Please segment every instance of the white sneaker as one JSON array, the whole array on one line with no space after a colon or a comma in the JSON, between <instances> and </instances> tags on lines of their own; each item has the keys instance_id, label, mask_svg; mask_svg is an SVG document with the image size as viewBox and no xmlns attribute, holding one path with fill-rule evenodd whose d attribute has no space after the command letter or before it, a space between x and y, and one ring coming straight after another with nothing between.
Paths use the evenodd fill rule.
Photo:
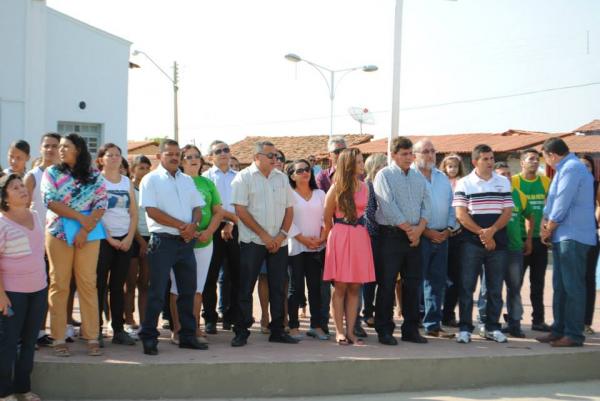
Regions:
<instances>
[{"instance_id":1,"label":"white sneaker","mask_svg":"<svg viewBox=\"0 0 600 401\"><path fill-rule=\"evenodd\" d=\"M485 338L499 343L505 343L508 341L506 336L499 330L495 330L491 332L486 332L486 334Z\"/></svg>"},{"instance_id":2,"label":"white sneaker","mask_svg":"<svg viewBox=\"0 0 600 401\"><path fill-rule=\"evenodd\" d=\"M484 324L480 324L478 327L478 333L481 338L487 338L487 334L488 335Z\"/></svg>"},{"instance_id":3,"label":"white sneaker","mask_svg":"<svg viewBox=\"0 0 600 401\"><path fill-rule=\"evenodd\" d=\"M133 339L136 341L138 341L139 340L138 331L139 330L135 329L130 325L125 325L124 331Z\"/></svg>"},{"instance_id":4,"label":"white sneaker","mask_svg":"<svg viewBox=\"0 0 600 401\"><path fill-rule=\"evenodd\" d=\"M457 343L461 343L466 344L470 342L471 342L471 333L467 331L460 331L458 334L456 339Z\"/></svg>"}]
</instances>

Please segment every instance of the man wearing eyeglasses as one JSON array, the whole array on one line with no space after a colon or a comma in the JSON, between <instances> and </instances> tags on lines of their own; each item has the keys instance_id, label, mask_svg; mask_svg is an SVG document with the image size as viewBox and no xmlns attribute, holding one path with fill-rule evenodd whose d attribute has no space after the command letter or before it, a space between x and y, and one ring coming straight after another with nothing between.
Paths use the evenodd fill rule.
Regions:
<instances>
[{"instance_id":1,"label":"man wearing eyeglasses","mask_svg":"<svg viewBox=\"0 0 600 401\"><path fill-rule=\"evenodd\" d=\"M224 270L223 287L230 291L223 291L223 330L231 330L231 325L237 318L240 268L240 252L238 240L238 221L232 201L232 182L236 176L237 172L230 168L231 153L228 145L224 141L216 140L209 145L209 157L213 166L202 175L214 182L221 198L224 212L224 219L213 235L213 253L203 294L203 317L205 321L205 329L208 334L217 334L216 324L218 319L217 308L217 295L216 291L218 276L222 266Z\"/></svg>"},{"instance_id":2,"label":"man wearing eyeglasses","mask_svg":"<svg viewBox=\"0 0 600 401\"><path fill-rule=\"evenodd\" d=\"M424 300L425 312L423 323L426 335L437 337L453 337L441 327L443 298L447 279L448 245L448 239L452 230L456 228L456 221L455 212L452 206L453 194L450 182L446 175L435 167L436 151L430 139L422 139L414 144L415 161L411 168L416 172L424 177L431 200L431 218L428 222L421 239L421 260L424 290L422 295Z\"/></svg>"},{"instance_id":3,"label":"man wearing eyeglasses","mask_svg":"<svg viewBox=\"0 0 600 401\"><path fill-rule=\"evenodd\" d=\"M158 355L157 349L159 333L157 329L158 317L163 307L170 270L174 272L179 293L177 305L181 326L179 333L179 348L208 349L207 345L199 342L196 337L197 323L193 313L193 302L196 290L196 260L193 252L196 236L196 228L202 217L202 208L205 204L192 179L179 170L181 152L177 141L167 139L162 142L157 156L161 163L156 169L144 176L141 182L139 203L146 213L146 218L151 236L148 246L148 257L150 265L150 284L145 316L139 336L142 341L144 353L148 355Z\"/></svg>"},{"instance_id":4,"label":"man wearing eyeglasses","mask_svg":"<svg viewBox=\"0 0 600 401\"><path fill-rule=\"evenodd\" d=\"M266 260L271 308L270 342L294 344L299 342L284 332L284 284L286 280L288 260L287 239L293 216L293 195L287 176L274 168L277 155L275 147L270 141L257 142L254 151L254 162L239 173L232 182L232 202L239 220L240 255L241 259L240 268L239 316L234 325L235 336L230 345L236 347L245 346L250 333L248 329L253 324L252 311L253 293L262 262Z\"/></svg>"}]
</instances>

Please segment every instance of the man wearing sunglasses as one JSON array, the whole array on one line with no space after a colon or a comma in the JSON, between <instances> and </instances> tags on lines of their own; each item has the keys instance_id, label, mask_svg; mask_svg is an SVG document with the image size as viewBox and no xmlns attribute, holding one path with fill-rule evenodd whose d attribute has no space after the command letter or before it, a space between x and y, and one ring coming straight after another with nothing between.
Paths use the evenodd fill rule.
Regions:
<instances>
[{"instance_id":1,"label":"man wearing sunglasses","mask_svg":"<svg viewBox=\"0 0 600 401\"><path fill-rule=\"evenodd\" d=\"M269 141L255 143L254 162L237 174L232 183L232 202L239 220L240 260L240 281L239 304L240 314L234 325L235 336L230 345L236 347L245 346L250 333L248 329L253 324L252 311L253 292L262 263L266 260L271 310L270 334L269 341L292 344L299 342L284 332L284 286L287 276L288 256L287 239L293 216L293 194L287 176L274 168L277 155L274 145Z\"/></svg>"},{"instance_id":2,"label":"man wearing sunglasses","mask_svg":"<svg viewBox=\"0 0 600 401\"><path fill-rule=\"evenodd\" d=\"M229 146L224 142L217 140L211 143L209 147L209 158L213 166L202 175L214 182L221 198L224 211L224 219L213 235L213 253L203 294L203 317L205 321L205 326L207 334L217 334L216 326L218 318L217 310L217 295L216 291L218 276L222 266L224 270L223 287L230 290L223 290L223 330L230 330L232 323L237 319L240 266L240 252L238 240L238 218L235 213L235 209L232 203L232 182L236 176L237 172L230 168L231 154Z\"/></svg>"}]
</instances>

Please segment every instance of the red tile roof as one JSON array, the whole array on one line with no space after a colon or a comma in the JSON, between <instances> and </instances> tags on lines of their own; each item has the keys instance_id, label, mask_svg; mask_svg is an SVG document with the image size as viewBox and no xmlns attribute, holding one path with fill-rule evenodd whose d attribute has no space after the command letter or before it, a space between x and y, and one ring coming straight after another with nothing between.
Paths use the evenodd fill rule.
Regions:
<instances>
[{"instance_id":1,"label":"red tile roof","mask_svg":"<svg viewBox=\"0 0 600 401\"><path fill-rule=\"evenodd\" d=\"M585 133L589 132L600 131L600 120L596 119L589 123L582 126L574 130L574 132L580 132Z\"/></svg>"},{"instance_id":2,"label":"red tile roof","mask_svg":"<svg viewBox=\"0 0 600 401\"><path fill-rule=\"evenodd\" d=\"M484 133L462 134L440 135L421 135L407 136L414 142L424 138L429 138L433 143L438 153L470 153L476 145L484 143L492 147L495 152L510 152L525 148L534 146L541 143L548 138L555 135L563 136L569 133L557 134L551 134L539 132L516 130L511 129L503 133ZM367 154L380 152L387 153L387 138L372 141L368 143L357 146L362 152Z\"/></svg>"},{"instance_id":3,"label":"red tile roof","mask_svg":"<svg viewBox=\"0 0 600 401\"><path fill-rule=\"evenodd\" d=\"M568 146L570 151L576 153L600 153L600 135L590 135L572 134L568 134L570 135L562 137L562 138ZM541 151L541 144L535 148Z\"/></svg>"},{"instance_id":4,"label":"red tile roof","mask_svg":"<svg viewBox=\"0 0 600 401\"><path fill-rule=\"evenodd\" d=\"M287 160L291 160L308 157L310 155L314 155L318 158L325 158L327 154L327 144L329 137L328 135L314 135L312 136L284 136L278 137L256 136L250 136L238 142L231 145L232 155L236 157L242 164L246 165L252 163L254 154L254 146L256 142L263 141L270 141L285 154ZM372 139L372 135L363 134L359 135L355 134L344 135L348 146L354 146L368 142Z\"/></svg>"},{"instance_id":5,"label":"red tile roof","mask_svg":"<svg viewBox=\"0 0 600 401\"><path fill-rule=\"evenodd\" d=\"M140 149L142 148L152 146L159 146L159 143L155 141L128 141L127 144L128 149L128 153L140 153L135 151Z\"/></svg>"}]
</instances>

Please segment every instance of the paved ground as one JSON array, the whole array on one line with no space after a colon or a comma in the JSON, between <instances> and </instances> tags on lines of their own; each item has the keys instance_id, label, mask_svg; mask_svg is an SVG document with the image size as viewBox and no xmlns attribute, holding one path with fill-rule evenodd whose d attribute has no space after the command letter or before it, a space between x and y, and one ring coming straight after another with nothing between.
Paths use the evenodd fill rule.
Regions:
<instances>
[{"instance_id":1,"label":"paved ground","mask_svg":"<svg viewBox=\"0 0 600 401\"><path fill-rule=\"evenodd\" d=\"M287 398L269 398L268 401L360 401L364 400L381 401L510 401L600 401L600 381L589 381L587 382L574 382L555 384L534 385L507 387L495 387L472 390L457 390L435 391L403 393L371 394L313 397ZM242 399L227 399L234 400L256 401L260 399L254 398L246 398ZM204 399L201 401L211 401L211 399ZM177 401L164 399L164 401ZM226 399L217 399L221 401Z\"/></svg>"},{"instance_id":2,"label":"paved ground","mask_svg":"<svg viewBox=\"0 0 600 401\"><path fill-rule=\"evenodd\" d=\"M142 354L141 345L131 346L118 346L110 344L110 337L106 341L105 356L94 358L88 357L85 353L85 345L81 340L72 345L73 356L69 358L55 358L50 349L44 348L35 354L38 361L59 362L69 363L76 362L96 363L100 362L115 363L176 363L180 362L205 363L238 362L258 362L262 361L285 362L292 360L303 361L349 360L389 358L438 358L462 356L526 355L553 352L564 352L536 342L533 338L542 333L529 331L531 310L527 275L522 293L525 312L523 326L527 339L510 339L507 344L498 344L481 339L475 334L473 343L468 345L456 344L453 340L431 339L429 344L421 345L400 342L399 346L391 347L378 344L375 330L367 328L369 335L365 346L354 346L340 347L333 340L321 341L307 338L297 345L272 344L267 341L268 335L261 334L258 330L258 324L254 325L248 346L241 348L232 348L229 343L233 335L229 332L219 331L219 334L209 336L210 347L208 351L184 351L169 343L169 332L163 331L159 347L160 357L150 357ZM552 271L548 270L545 295L546 321L551 324L552 318L551 302L552 292L551 279ZM586 346L576 350L582 352L600 349L600 334L586 338ZM596 299L596 318L593 328L600 333L600 296ZM309 319L301 319L301 332L308 328ZM260 320L259 304L256 298L255 307L255 318ZM333 329L333 323L329 326Z\"/></svg>"}]
</instances>

